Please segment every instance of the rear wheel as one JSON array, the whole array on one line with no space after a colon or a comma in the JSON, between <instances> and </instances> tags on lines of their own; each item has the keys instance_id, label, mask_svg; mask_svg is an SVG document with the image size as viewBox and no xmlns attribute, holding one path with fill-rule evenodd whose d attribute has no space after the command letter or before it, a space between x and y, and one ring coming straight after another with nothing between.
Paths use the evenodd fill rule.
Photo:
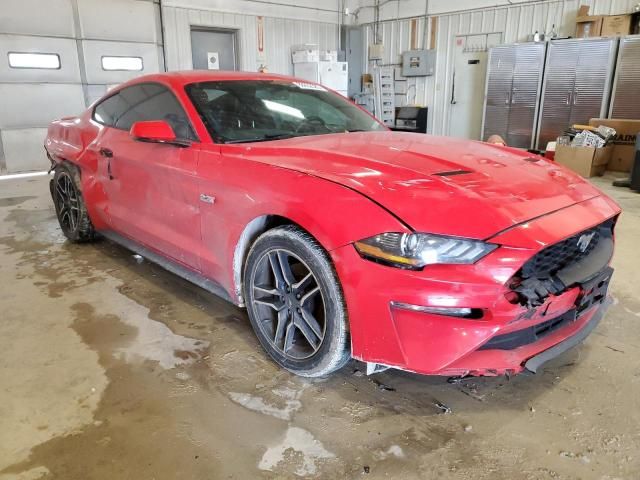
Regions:
<instances>
[{"instance_id":1,"label":"rear wheel","mask_svg":"<svg viewBox=\"0 0 640 480\"><path fill-rule=\"evenodd\" d=\"M94 228L88 215L82 195L78 186L78 180L72 169L65 165L61 165L56 168L51 190L54 203L59 223L63 232L68 239L73 242L85 242L93 240L96 236Z\"/></svg>"},{"instance_id":2,"label":"rear wheel","mask_svg":"<svg viewBox=\"0 0 640 480\"><path fill-rule=\"evenodd\" d=\"M327 253L310 235L293 226L284 226L268 231L257 239L249 253L245 269L244 284L248 312L254 330L262 346L279 365L295 374L308 377L324 376L342 367L350 358L347 321L342 291Z\"/></svg>"}]
</instances>

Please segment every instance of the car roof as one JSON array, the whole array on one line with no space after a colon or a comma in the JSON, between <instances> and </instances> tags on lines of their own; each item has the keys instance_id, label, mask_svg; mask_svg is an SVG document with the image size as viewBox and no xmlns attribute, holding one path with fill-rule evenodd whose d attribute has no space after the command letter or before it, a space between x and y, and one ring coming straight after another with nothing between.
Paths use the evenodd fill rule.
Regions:
<instances>
[{"instance_id":1,"label":"car roof","mask_svg":"<svg viewBox=\"0 0 640 480\"><path fill-rule=\"evenodd\" d=\"M256 81L265 80L279 80L292 82L301 80L290 76L266 73L235 71L188 70L184 71L177 71L144 75L131 80L121 85L121 87L153 81L171 84L174 88L193 83L212 81L247 81L252 80Z\"/></svg>"}]
</instances>

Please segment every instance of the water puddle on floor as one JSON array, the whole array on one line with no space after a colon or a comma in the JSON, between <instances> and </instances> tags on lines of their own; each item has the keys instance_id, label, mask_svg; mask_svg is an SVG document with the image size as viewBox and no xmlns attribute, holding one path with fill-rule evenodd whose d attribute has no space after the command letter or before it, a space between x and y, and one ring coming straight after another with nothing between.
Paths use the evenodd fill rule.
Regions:
<instances>
[{"instance_id":1,"label":"water puddle on floor","mask_svg":"<svg viewBox=\"0 0 640 480\"><path fill-rule=\"evenodd\" d=\"M335 458L334 454L326 449L320 441L319 441L308 431L298 427L290 426L287 430L284 436L278 443L268 447L258 465L259 470L273 471L283 463L294 465L294 473L299 476L315 475L318 470L318 464L323 460Z\"/></svg>"},{"instance_id":2,"label":"water puddle on floor","mask_svg":"<svg viewBox=\"0 0 640 480\"><path fill-rule=\"evenodd\" d=\"M233 392L229 392L229 397L236 403L248 409L262 414L269 415L282 420L291 420L293 416L302 406L300 399L305 389L308 385L304 385L299 389L295 389L287 386L276 388L271 390L271 394L276 397L276 401L280 404L284 403L283 407L270 402L263 397L247 393Z\"/></svg>"},{"instance_id":3,"label":"water puddle on floor","mask_svg":"<svg viewBox=\"0 0 640 480\"><path fill-rule=\"evenodd\" d=\"M209 341L188 338L174 333L163 323L153 320L144 315L134 315L120 316L122 322L137 329L137 334L128 345L115 350L114 355L118 358L130 363L142 359L155 361L165 370L192 363L203 355L201 354L209 348Z\"/></svg>"}]
</instances>

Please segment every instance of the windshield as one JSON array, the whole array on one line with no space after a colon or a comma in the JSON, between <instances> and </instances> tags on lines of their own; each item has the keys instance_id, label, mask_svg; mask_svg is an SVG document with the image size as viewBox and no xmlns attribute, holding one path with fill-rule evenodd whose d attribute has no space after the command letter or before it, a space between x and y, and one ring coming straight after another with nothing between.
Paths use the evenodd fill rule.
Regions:
<instances>
[{"instance_id":1,"label":"windshield","mask_svg":"<svg viewBox=\"0 0 640 480\"><path fill-rule=\"evenodd\" d=\"M360 131L373 131L386 129L380 123L341 96L328 91L319 85L297 82L261 80L257 81L221 81L194 83L186 86L186 91L213 138L216 142L233 143L274 140L299 136Z\"/></svg>"}]
</instances>

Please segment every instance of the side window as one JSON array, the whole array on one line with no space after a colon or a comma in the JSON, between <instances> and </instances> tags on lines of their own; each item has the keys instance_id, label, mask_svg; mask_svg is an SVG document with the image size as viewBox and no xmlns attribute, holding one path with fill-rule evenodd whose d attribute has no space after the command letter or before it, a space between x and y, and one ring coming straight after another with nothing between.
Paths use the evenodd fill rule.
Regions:
<instances>
[{"instance_id":1,"label":"side window","mask_svg":"<svg viewBox=\"0 0 640 480\"><path fill-rule=\"evenodd\" d=\"M93 117L96 121L107 126L114 126L117 119L125 112L127 105L120 96L120 94L116 94L107 98L95 107Z\"/></svg>"},{"instance_id":2,"label":"side window","mask_svg":"<svg viewBox=\"0 0 640 480\"><path fill-rule=\"evenodd\" d=\"M121 90L118 95L126 106L125 110L118 117L115 122L115 128L129 130L134 122L140 121L163 120L168 122L174 130L178 138L195 140L196 138L186 114L176 98L166 87L156 84L140 84Z\"/></svg>"}]
</instances>

